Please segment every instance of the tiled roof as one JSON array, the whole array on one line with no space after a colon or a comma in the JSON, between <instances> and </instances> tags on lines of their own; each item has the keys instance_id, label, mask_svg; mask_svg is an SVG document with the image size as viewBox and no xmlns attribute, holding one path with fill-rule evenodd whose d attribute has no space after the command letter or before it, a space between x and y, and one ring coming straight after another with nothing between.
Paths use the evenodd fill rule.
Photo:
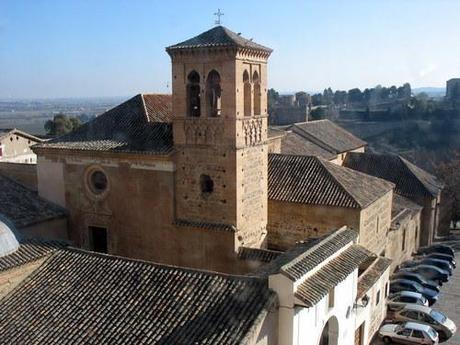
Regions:
<instances>
[{"instance_id":1,"label":"tiled roof","mask_svg":"<svg viewBox=\"0 0 460 345\"><path fill-rule=\"evenodd\" d=\"M269 199L273 200L329 206L353 208L364 208L384 195L393 188L392 184L381 179L366 175L324 160L317 157L274 154L269 154L269 183Z\"/></svg>"},{"instance_id":2,"label":"tiled roof","mask_svg":"<svg viewBox=\"0 0 460 345\"><path fill-rule=\"evenodd\" d=\"M423 207L408 199L394 192L393 197L392 209L391 218L392 216L391 225L391 230L395 230L399 229L401 223L406 217L410 217L417 213L421 211Z\"/></svg>"},{"instance_id":3,"label":"tiled roof","mask_svg":"<svg viewBox=\"0 0 460 345\"><path fill-rule=\"evenodd\" d=\"M326 120L320 120L294 124L291 128L291 130L313 141L327 150L329 150L334 153L341 153L365 146L367 143L329 120L325 119Z\"/></svg>"},{"instance_id":4,"label":"tiled roof","mask_svg":"<svg viewBox=\"0 0 460 345\"><path fill-rule=\"evenodd\" d=\"M13 223L16 228L20 228L52 219L63 217L67 214L66 210L38 196L37 192L31 190L5 176L0 174L0 213Z\"/></svg>"},{"instance_id":5,"label":"tiled roof","mask_svg":"<svg viewBox=\"0 0 460 345\"><path fill-rule=\"evenodd\" d=\"M359 277L358 284L357 299L362 298L376 282L377 280L381 278L382 274L390 267L392 260L384 257L378 257L370 267Z\"/></svg>"},{"instance_id":6,"label":"tiled roof","mask_svg":"<svg viewBox=\"0 0 460 345\"><path fill-rule=\"evenodd\" d=\"M184 269L70 249L55 253L16 288L0 301L0 340L10 344L146 344L245 344L254 329L261 321L275 301L276 295L268 289L266 280L252 277L231 276L209 272Z\"/></svg>"},{"instance_id":7,"label":"tiled roof","mask_svg":"<svg viewBox=\"0 0 460 345\"><path fill-rule=\"evenodd\" d=\"M272 261L282 254L282 252L264 249L252 248L244 247L240 247L239 250L238 254L238 258L244 260L250 260L268 263Z\"/></svg>"},{"instance_id":8,"label":"tiled roof","mask_svg":"<svg viewBox=\"0 0 460 345\"><path fill-rule=\"evenodd\" d=\"M173 148L173 143L171 119L172 115L172 95L140 94L104 113L70 133L35 146L37 148L97 151L124 152L130 152L156 154L169 154Z\"/></svg>"},{"instance_id":9,"label":"tiled roof","mask_svg":"<svg viewBox=\"0 0 460 345\"><path fill-rule=\"evenodd\" d=\"M169 52L181 49L200 48L226 47L239 48L245 48L263 51L269 53L273 52L271 49L254 42L250 39L247 39L223 26L217 26L192 38L174 45L168 47L165 49Z\"/></svg>"},{"instance_id":10,"label":"tiled roof","mask_svg":"<svg viewBox=\"0 0 460 345\"><path fill-rule=\"evenodd\" d=\"M66 245L62 242L56 241L42 241L30 239L31 240L22 240L18 249L12 253L6 256L0 257L0 272L8 270L42 258L54 252L59 249L63 248Z\"/></svg>"},{"instance_id":11,"label":"tiled roof","mask_svg":"<svg viewBox=\"0 0 460 345\"><path fill-rule=\"evenodd\" d=\"M297 243L294 247L285 252L267 265L261 268L257 273L263 276L279 273L286 275L290 279L294 281L299 279L345 246L357 240L358 235L356 231L344 227L321 237Z\"/></svg>"},{"instance_id":12,"label":"tiled roof","mask_svg":"<svg viewBox=\"0 0 460 345\"><path fill-rule=\"evenodd\" d=\"M207 229L214 230L218 230L229 231L233 232L237 230L234 226L227 224L216 223L198 222L188 220L178 219L173 222L174 225L185 227L191 227Z\"/></svg>"},{"instance_id":13,"label":"tiled roof","mask_svg":"<svg viewBox=\"0 0 460 345\"><path fill-rule=\"evenodd\" d=\"M15 128L0 128L0 140L4 137L11 134L12 135L16 135L24 137L31 140L39 143L44 141L44 140L28 133L17 129Z\"/></svg>"},{"instance_id":14,"label":"tiled roof","mask_svg":"<svg viewBox=\"0 0 460 345\"><path fill-rule=\"evenodd\" d=\"M391 154L357 153L349 153L346 158L343 164L352 169L390 181L396 185L395 192L409 198L414 197L437 196L443 188L442 183L436 179L436 177L421 169L400 156Z\"/></svg>"},{"instance_id":15,"label":"tiled roof","mask_svg":"<svg viewBox=\"0 0 460 345\"><path fill-rule=\"evenodd\" d=\"M298 286L294 295L309 307L313 306L317 303L330 292L330 290L347 278L353 271L357 269L362 262L366 261L371 253L366 249L358 245L352 245L317 271Z\"/></svg>"},{"instance_id":16,"label":"tiled roof","mask_svg":"<svg viewBox=\"0 0 460 345\"><path fill-rule=\"evenodd\" d=\"M318 156L323 158L327 160L332 160L337 158L337 153L334 153L327 150L307 139L303 136L291 131L287 131L285 135L281 140L281 153L284 154L299 155Z\"/></svg>"}]
</instances>

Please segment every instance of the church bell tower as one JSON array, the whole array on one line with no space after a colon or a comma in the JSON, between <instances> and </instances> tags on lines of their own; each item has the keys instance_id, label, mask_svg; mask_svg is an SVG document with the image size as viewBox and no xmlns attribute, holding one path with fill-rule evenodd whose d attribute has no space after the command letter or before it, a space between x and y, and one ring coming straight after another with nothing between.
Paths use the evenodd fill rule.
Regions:
<instances>
[{"instance_id":1,"label":"church bell tower","mask_svg":"<svg viewBox=\"0 0 460 345\"><path fill-rule=\"evenodd\" d=\"M172 60L173 126L175 152L175 216L177 220L233 231L236 251L240 246L253 247L264 247L266 240L267 210L267 172L268 166L267 127L267 62L272 50L242 37L222 26L218 26L186 41L166 48Z\"/></svg>"}]
</instances>

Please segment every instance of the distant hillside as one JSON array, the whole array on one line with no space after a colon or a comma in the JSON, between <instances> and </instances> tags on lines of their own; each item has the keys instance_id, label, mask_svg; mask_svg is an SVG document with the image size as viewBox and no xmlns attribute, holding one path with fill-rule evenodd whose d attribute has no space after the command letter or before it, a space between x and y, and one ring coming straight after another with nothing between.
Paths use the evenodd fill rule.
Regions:
<instances>
[{"instance_id":1,"label":"distant hillside","mask_svg":"<svg viewBox=\"0 0 460 345\"><path fill-rule=\"evenodd\" d=\"M446 92L446 89L443 87L421 87L417 88L413 88L412 90L414 94L418 94L423 92L428 94L431 97L444 97Z\"/></svg>"}]
</instances>

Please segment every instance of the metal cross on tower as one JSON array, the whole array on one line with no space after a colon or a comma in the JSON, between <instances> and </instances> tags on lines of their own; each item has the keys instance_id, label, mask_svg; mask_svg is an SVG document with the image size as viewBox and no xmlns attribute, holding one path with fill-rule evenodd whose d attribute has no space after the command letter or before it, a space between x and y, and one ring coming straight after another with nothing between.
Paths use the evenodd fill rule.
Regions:
<instances>
[{"instance_id":1,"label":"metal cross on tower","mask_svg":"<svg viewBox=\"0 0 460 345\"><path fill-rule=\"evenodd\" d=\"M221 12L220 8L218 8L218 11L214 13L214 17L215 16L218 18L215 20L215 24L217 25L221 25L221 18L224 14L225 13Z\"/></svg>"}]
</instances>

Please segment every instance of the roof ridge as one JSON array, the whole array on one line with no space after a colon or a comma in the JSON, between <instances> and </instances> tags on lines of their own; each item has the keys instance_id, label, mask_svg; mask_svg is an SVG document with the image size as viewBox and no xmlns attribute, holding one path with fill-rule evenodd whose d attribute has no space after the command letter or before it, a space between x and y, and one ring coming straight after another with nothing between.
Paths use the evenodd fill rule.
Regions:
<instances>
[{"instance_id":1,"label":"roof ridge","mask_svg":"<svg viewBox=\"0 0 460 345\"><path fill-rule=\"evenodd\" d=\"M326 243L337 237L338 235L343 233L344 232L349 230L345 225L344 227L337 229L323 238L317 238L318 242L300 254L290 261L280 267L280 271L284 271L290 268L295 265L320 247Z\"/></svg>"},{"instance_id":2,"label":"roof ridge","mask_svg":"<svg viewBox=\"0 0 460 345\"><path fill-rule=\"evenodd\" d=\"M338 178L333 171L332 171L328 168L327 164L333 164L335 165L335 163L327 162L323 160L318 157L316 157L319 161L323 168L333 180L333 181L337 183L342 190L344 192L353 200L355 204L358 208L361 208L365 205L363 205L357 200L356 196L351 193L343 184ZM337 169L338 167L347 169L345 168L337 165ZM334 165L333 169L336 168Z\"/></svg>"},{"instance_id":3,"label":"roof ridge","mask_svg":"<svg viewBox=\"0 0 460 345\"><path fill-rule=\"evenodd\" d=\"M141 92L139 95L141 99L143 109L144 113L144 116L147 123L151 122L150 121L148 114L148 112L144 97L144 96Z\"/></svg>"},{"instance_id":4,"label":"roof ridge","mask_svg":"<svg viewBox=\"0 0 460 345\"><path fill-rule=\"evenodd\" d=\"M431 178L436 179L436 176L428 172L409 161L403 157L399 155L397 155L397 156L401 162L402 162L405 167L416 179L423 187L423 188L427 190L429 194L434 195L427 186L426 184L427 184L438 189L440 188L440 186L430 183L430 181L422 181L422 178L418 176L417 171L413 171L416 170L421 170L421 172L427 174Z\"/></svg>"}]
</instances>

